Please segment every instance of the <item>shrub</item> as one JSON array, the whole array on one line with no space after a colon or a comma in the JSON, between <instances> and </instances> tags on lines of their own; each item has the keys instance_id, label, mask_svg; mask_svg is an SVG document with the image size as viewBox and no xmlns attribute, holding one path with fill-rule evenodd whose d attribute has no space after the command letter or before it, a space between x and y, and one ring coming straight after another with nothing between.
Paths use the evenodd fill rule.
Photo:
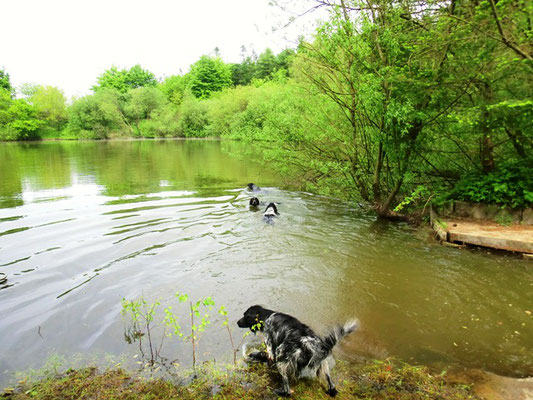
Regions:
<instances>
[{"instance_id":1,"label":"shrub","mask_svg":"<svg viewBox=\"0 0 533 400\"><path fill-rule=\"evenodd\" d=\"M533 159L529 159L521 162L505 165L490 173L486 174L479 173L467 175L460 180L448 196L448 199L468 201L478 203L498 204L512 207L513 208L521 208L530 206L533 202L533 176L531 173L531 167L533 163Z\"/></svg>"},{"instance_id":2,"label":"shrub","mask_svg":"<svg viewBox=\"0 0 533 400\"><path fill-rule=\"evenodd\" d=\"M179 136L188 137L204 137L208 136L208 130L207 130L209 123L208 108L207 102L194 99L192 96L187 96L183 101L180 108L178 128Z\"/></svg>"}]
</instances>

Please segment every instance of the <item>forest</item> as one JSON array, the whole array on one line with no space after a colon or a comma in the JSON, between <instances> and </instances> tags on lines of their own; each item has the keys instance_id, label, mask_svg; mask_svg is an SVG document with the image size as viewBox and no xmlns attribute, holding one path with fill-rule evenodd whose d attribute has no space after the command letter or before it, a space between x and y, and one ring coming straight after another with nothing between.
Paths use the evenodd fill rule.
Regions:
<instances>
[{"instance_id":1,"label":"forest","mask_svg":"<svg viewBox=\"0 0 533 400\"><path fill-rule=\"evenodd\" d=\"M0 70L0 140L155 138L217 138L249 141L265 160L286 177L286 184L311 192L337 197L370 206L380 217L395 218L425 209L428 203L440 204L455 199L523 208L533 204L533 27L533 3L525 0L442 1L318 0L310 3L311 9L326 8L330 17L319 25L311 39L301 40L297 47L275 54L269 49L257 55L242 48L241 63L225 64L216 48L213 55L204 55L185 72L160 79L138 65L123 70L113 66L97 78L91 94L68 102L60 88L28 84L14 89L10 82L10 71Z\"/></svg>"}]
</instances>

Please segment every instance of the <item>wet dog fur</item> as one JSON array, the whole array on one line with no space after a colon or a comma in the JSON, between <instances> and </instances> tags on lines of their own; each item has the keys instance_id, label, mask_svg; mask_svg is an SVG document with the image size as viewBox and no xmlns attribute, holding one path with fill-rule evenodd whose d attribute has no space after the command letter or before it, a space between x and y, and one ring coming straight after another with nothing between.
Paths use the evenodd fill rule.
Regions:
<instances>
[{"instance_id":1,"label":"wet dog fur","mask_svg":"<svg viewBox=\"0 0 533 400\"><path fill-rule=\"evenodd\" d=\"M274 203L269 203L266 208L263 214L263 216L264 220L268 223L273 223L272 219L277 216L279 215L276 204Z\"/></svg>"},{"instance_id":2,"label":"wet dog fur","mask_svg":"<svg viewBox=\"0 0 533 400\"><path fill-rule=\"evenodd\" d=\"M253 183L249 183L248 182L247 187L250 191L257 192L261 190L262 189Z\"/></svg>"},{"instance_id":3,"label":"wet dog fur","mask_svg":"<svg viewBox=\"0 0 533 400\"><path fill-rule=\"evenodd\" d=\"M324 380L327 385L326 393L333 397L338 393L329 373L327 358L331 353L334 346L345 336L355 331L358 327L357 320L348 321L344 326L337 326L330 333L323 337L318 336L306 325L289 315L264 308L258 304L246 310L243 317L236 324L241 328L249 328L254 332L261 331L265 336L266 352L256 352L249 355L250 359L258 361L267 361L270 365L275 364L282 378L283 384L282 388L274 391L277 396L290 397L289 379L297 379L303 374L309 373Z\"/></svg>"},{"instance_id":4,"label":"wet dog fur","mask_svg":"<svg viewBox=\"0 0 533 400\"><path fill-rule=\"evenodd\" d=\"M249 205L252 207L258 207L260 203L259 199L256 197L251 197L249 201Z\"/></svg>"}]
</instances>

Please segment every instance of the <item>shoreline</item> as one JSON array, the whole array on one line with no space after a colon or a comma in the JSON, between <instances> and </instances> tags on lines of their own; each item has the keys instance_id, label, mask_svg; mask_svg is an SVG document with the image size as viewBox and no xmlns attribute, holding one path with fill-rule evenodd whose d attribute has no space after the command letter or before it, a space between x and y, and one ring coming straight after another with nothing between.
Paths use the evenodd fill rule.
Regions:
<instances>
[{"instance_id":1,"label":"shoreline","mask_svg":"<svg viewBox=\"0 0 533 400\"><path fill-rule=\"evenodd\" d=\"M171 380L151 377L143 377L118 367L100 372L96 367L88 367L75 370L70 369L62 373L51 373L35 381L26 378L19 381L17 387L5 388L0 398L17 400L36 399L65 399L69 398L86 399L131 399L135 398L158 399L206 399L211 398L234 399L277 399L272 390L280 386L281 381L276 369L270 368L263 364L246 364L241 362L236 365L225 366L214 363L205 363L197 367L196 372L190 370L182 371L179 376ZM444 400L483 399L474 393L471 386L462 382L447 382L443 374L432 374L427 367L413 366L391 360L375 361L365 365L356 365L343 361L337 361L331 372L339 393L336 399L352 399L356 398L394 400L398 399L429 400L437 398ZM302 378L295 382L291 382L292 398L321 399L331 399L325 392L323 384L318 379Z\"/></svg>"},{"instance_id":2,"label":"shoreline","mask_svg":"<svg viewBox=\"0 0 533 400\"><path fill-rule=\"evenodd\" d=\"M281 379L276 368L260 363L247 363L241 359L235 364L226 364L214 361L203 362L194 369L190 368L181 368L177 365L168 366L142 364L138 370L123 367L120 362L107 368L91 366L71 368L54 366L45 367L37 372L17 372L17 384L0 389L0 399L20 400L37 399L137 399L205 399L218 398L230 400L237 399L276 399L273 390L281 385ZM331 369L332 376L338 390L337 399L422 400L528 400L533 398L533 377L517 378L503 376L479 369L455 368L440 370L427 366L413 365L394 359L387 358L383 360L375 359L357 363L337 359ZM325 392L324 383L315 378L304 377L290 383L294 399L331 399Z\"/></svg>"}]
</instances>

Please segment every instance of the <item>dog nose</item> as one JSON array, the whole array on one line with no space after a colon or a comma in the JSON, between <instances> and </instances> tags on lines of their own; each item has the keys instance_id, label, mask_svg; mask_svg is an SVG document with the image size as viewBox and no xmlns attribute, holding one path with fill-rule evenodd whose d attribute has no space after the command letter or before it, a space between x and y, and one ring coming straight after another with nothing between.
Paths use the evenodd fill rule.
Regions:
<instances>
[{"instance_id":1,"label":"dog nose","mask_svg":"<svg viewBox=\"0 0 533 400\"><path fill-rule=\"evenodd\" d=\"M244 326L245 328L244 323L243 319L241 319L237 321L237 323L238 327L243 328Z\"/></svg>"}]
</instances>

